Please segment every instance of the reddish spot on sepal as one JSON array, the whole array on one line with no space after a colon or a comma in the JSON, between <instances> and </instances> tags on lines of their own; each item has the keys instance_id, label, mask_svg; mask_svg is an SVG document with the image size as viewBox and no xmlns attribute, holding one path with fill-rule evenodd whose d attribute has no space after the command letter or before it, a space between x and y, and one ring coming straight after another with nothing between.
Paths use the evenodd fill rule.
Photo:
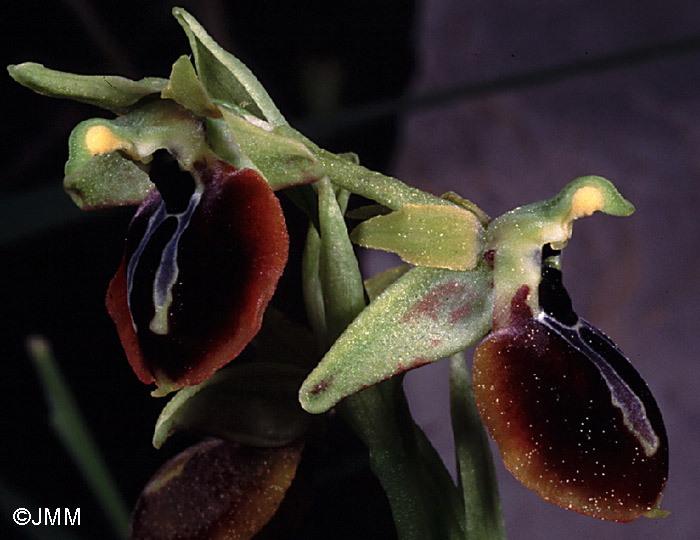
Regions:
<instances>
[{"instance_id":1,"label":"reddish spot on sepal","mask_svg":"<svg viewBox=\"0 0 700 540\"><path fill-rule=\"evenodd\" d=\"M505 465L518 480L550 502L597 518L625 522L657 510L668 472L668 442L659 409L641 378L631 366L616 366L620 375L643 403L647 419L659 442L651 451L629 427L620 408L613 403L609 386L591 360L540 321L525 315L531 311L525 304L527 290L513 299L512 325L488 336L477 348L474 361L474 392L485 425L499 447Z\"/></svg>"},{"instance_id":2,"label":"reddish spot on sepal","mask_svg":"<svg viewBox=\"0 0 700 540\"><path fill-rule=\"evenodd\" d=\"M181 220L182 231L178 233L176 218L169 214L157 228L148 225L165 204L157 190L142 204L130 226L125 257L108 290L107 307L116 325L130 364L141 381L147 383L156 382L161 393L204 381L237 356L260 329L263 314L286 264L288 249L288 237L283 214L278 200L264 179L254 171L246 169L238 170L222 162L199 166L195 174L198 181L200 197L188 221ZM161 304L167 304L167 317L155 318L154 292L159 286L162 294L170 280L174 284L167 291L171 296L161 294ZM164 261L177 262L164 272ZM138 262L130 268L129 263L135 256ZM178 242L167 245L176 236ZM175 247L171 257L166 254Z\"/></svg>"}]
</instances>

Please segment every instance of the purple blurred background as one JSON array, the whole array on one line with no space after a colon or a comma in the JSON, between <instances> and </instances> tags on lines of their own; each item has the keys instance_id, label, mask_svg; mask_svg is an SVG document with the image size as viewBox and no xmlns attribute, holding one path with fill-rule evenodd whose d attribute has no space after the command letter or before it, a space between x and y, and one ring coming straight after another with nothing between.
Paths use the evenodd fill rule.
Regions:
<instances>
[{"instance_id":1,"label":"purple blurred background","mask_svg":"<svg viewBox=\"0 0 700 540\"><path fill-rule=\"evenodd\" d=\"M642 518L630 524L609 524L562 510L543 501L516 482L496 458L508 536L515 539L700 539L700 224L700 53L686 54L475 99L404 115L393 171L400 179L438 193L453 189L496 216L518 205L553 196L568 181L588 173L606 176L637 207L634 216L623 219L598 215L577 222L563 260L564 282L580 315L597 325L615 340L646 380L663 411L670 441L670 476L662 506L672 513L663 521ZM411 87L414 94L471 81L475 82L699 34L700 12L696 3L651 1L595 3L572 0L514 2L427 0L421 5L415 31L417 66ZM446 365L437 365L408 375L414 412L449 460L452 434L446 421Z\"/></svg>"},{"instance_id":2,"label":"purple blurred background","mask_svg":"<svg viewBox=\"0 0 700 540\"><path fill-rule=\"evenodd\" d=\"M331 151L357 151L364 163L434 193L454 190L496 216L518 205L550 197L578 175L597 174L610 178L638 210L626 219L599 215L577 222L564 258L564 279L578 313L611 335L647 381L663 412L670 438L671 472L662 506L673 513L664 520L644 519L625 525L603 522L554 507L517 483L496 459L509 539L696 539L700 537L700 47L700 10L691 1L592 3L573 0L519 2L440 0L413 2L337 1L312 10L304 2L249 2L211 0L179 3L190 9L223 45L243 59L258 75L292 123ZM99 514L48 427L42 395L21 346L25 335L39 331L51 339L68 377L129 502L168 453L150 448L151 429L160 408L131 374L102 303L107 284L119 261L128 210L84 217L60 191L68 132L79 121L102 113L92 108L33 95L4 78L2 84L4 102L2 182L0 186L0 300L4 338L1 349L6 386L0 395L3 448L0 452L0 501L11 490L40 496L41 506L86 506L85 517ZM167 77L172 62L189 48L170 12L171 2L126 1L105 5L79 0L45 2L26 0L4 22L3 63L31 60L69 71ZM448 411L446 364L442 362L411 372L406 379L413 411L450 467L454 467ZM519 88L511 84L492 85L479 94L443 91L533 72ZM369 273L394 262L392 258L375 254L364 262ZM648 52L607 63L594 61L639 48ZM556 65L577 64L556 79L541 76ZM85 537L105 526L95 517L86 517ZM398 96L442 95L436 99L396 102ZM672 50L655 48L664 43L677 43Z\"/></svg>"}]
</instances>

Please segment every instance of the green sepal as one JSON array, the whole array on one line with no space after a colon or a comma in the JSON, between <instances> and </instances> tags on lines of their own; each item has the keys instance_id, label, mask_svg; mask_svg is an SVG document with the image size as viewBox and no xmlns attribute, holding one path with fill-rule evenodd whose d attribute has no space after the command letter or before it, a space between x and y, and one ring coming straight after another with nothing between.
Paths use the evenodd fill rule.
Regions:
<instances>
[{"instance_id":1,"label":"green sepal","mask_svg":"<svg viewBox=\"0 0 700 540\"><path fill-rule=\"evenodd\" d=\"M187 34L194 57L199 78L212 101L240 107L259 118L264 119L274 126L285 125L286 121L266 91L253 74L242 62L219 46L194 17L182 8L175 7L172 12Z\"/></svg>"},{"instance_id":2,"label":"green sepal","mask_svg":"<svg viewBox=\"0 0 700 540\"><path fill-rule=\"evenodd\" d=\"M183 55L173 64L168 84L161 92L161 97L165 99L171 99L187 109L198 115L213 118L221 118L221 113L217 107L210 99L200 81L192 64L187 56Z\"/></svg>"},{"instance_id":3,"label":"green sepal","mask_svg":"<svg viewBox=\"0 0 700 540\"><path fill-rule=\"evenodd\" d=\"M254 167L267 181L273 190L316 181L324 175L323 168L311 152L300 142L280 134L270 124L251 115L242 116L232 109L222 106L223 118L235 144L249 159Z\"/></svg>"},{"instance_id":4,"label":"green sepal","mask_svg":"<svg viewBox=\"0 0 700 540\"><path fill-rule=\"evenodd\" d=\"M135 81L119 76L81 75L49 69L38 63L27 62L21 64L8 66L8 72L13 79L24 86L40 94L56 98L70 99L103 108L119 114L125 114L134 108L140 100L147 96L161 92L169 84L166 79L151 77Z\"/></svg>"},{"instance_id":5,"label":"green sepal","mask_svg":"<svg viewBox=\"0 0 700 540\"><path fill-rule=\"evenodd\" d=\"M488 271L482 265L467 272L419 267L413 268L387 288L380 296L361 312L334 344L325 356L304 382L300 390L300 401L304 409L312 413L324 412L346 397L366 387L413 368L435 361L471 346L489 330L491 325L491 291Z\"/></svg>"},{"instance_id":6,"label":"green sepal","mask_svg":"<svg viewBox=\"0 0 700 540\"><path fill-rule=\"evenodd\" d=\"M86 211L98 210L112 207L136 205L140 204L155 186L150 180L148 174L134 162L124 157L116 151L105 154L97 155L87 160L80 166L72 168L71 173L66 175L64 179L64 189L79 208Z\"/></svg>"},{"instance_id":7,"label":"green sepal","mask_svg":"<svg viewBox=\"0 0 700 540\"><path fill-rule=\"evenodd\" d=\"M253 362L222 369L201 385L186 387L177 392L164 408L157 420L152 442L155 448L160 448L171 435L179 431L195 432L203 435L217 437L253 446L275 447L282 446L298 438L307 428L309 417L299 406L297 399L297 390L303 378L305 371L297 366L271 362Z\"/></svg>"},{"instance_id":8,"label":"green sepal","mask_svg":"<svg viewBox=\"0 0 700 540\"><path fill-rule=\"evenodd\" d=\"M358 225L352 232L350 237L353 242L364 247L383 250L396 253L406 262L420 266L458 270L468 270L476 266L480 250L483 244L483 231L477 218L473 213L457 206L421 205L406 204L402 208L387 215L374 217Z\"/></svg>"}]
</instances>

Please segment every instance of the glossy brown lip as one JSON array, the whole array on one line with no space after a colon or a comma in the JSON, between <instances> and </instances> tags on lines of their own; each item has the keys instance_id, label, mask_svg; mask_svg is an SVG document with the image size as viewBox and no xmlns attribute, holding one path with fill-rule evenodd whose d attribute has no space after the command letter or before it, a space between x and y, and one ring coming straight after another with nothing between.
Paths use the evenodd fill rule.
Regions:
<instances>
[{"instance_id":1,"label":"glossy brown lip","mask_svg":"<svg viewBox=\"0 0 700 540\"><path fill-rule=\"evenodd\" d=\"M197 173L204 186L201 197L185 229L178 238L176 252L177 278L171 290L172 298L167 314L167 331L155 332L150 327L155 315L154 298L158 270L163 263L162 252L177 227L167 217L148 239L133 272L130 295L127 280L129 260L147 228L148 221L164 204L157 190L143 203L131 224L127 239L127 252L108 290L107 307L115 322L132 368L143 382L164 384L173 389L201 382L238 355L259 330L264 310L273 294L287 260L288 238L283 214L278 200L263 178L257 172L247 169L238 170L222 162L209 164Z\"/></svg>"},{"instance_id":2,"label":"glossy brown lip","mask_svg":"<svg viewBox=\"0 0 700 540\"><path fill-rule=\"evenodd\" d=\"M581 513L608 520L629 521L657 508L668 474L668 441L659 409L650 392L639 375L612 343L616 354L595 345L610 367L643 405L644 418L658 442L650 447L631 426L621 407L615 403L610 385L583 347L577 347L547 325L533 317L525 302L526 294L514 297L512 325L490 335L478 346L474 361L474 391L484 424L499 447L504 463L516 478L548 501ZM588 325L589 332L598 331Z\"/></svg>"}]
</instances>

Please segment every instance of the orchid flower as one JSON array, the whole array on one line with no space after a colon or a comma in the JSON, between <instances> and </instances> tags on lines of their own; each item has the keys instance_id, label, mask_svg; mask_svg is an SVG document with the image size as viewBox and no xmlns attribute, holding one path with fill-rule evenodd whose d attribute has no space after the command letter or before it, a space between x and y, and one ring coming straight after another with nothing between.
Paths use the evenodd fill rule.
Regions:
<instances>
[{"instance_id":1,"label":"orchid flower","mask_svg":"<svg viewBox=\"0 0 700 540\"><path fill-rule=\"evenodd\" d=\"M221 439L190 447L164 466L144 489L133 516L132 538L150 538L155 529L166 538L253 537L273 515L295 476L311 417L336 408L369 448L369 461L387 494L401 539L505 537L483 425L499 447L505 465L519 481L550 502L598 518L622 522L666 515L659 505L668 474L668 442L659 407L641 376L609 338L575 312L563 284L561 254L571 237L573 221L599 211L623 217L635 210L608 180L593 175L574 180L552 199L517 208L492 220L480 207L456 194L432 195L360 166L356 155L328 153L290 126L252 73L236 58L221 48L189 13L176 7L174 13L189 38L195 63L183 55L174 64L169 78L130 79L61 73L30 63L9 67L14 79L40 93L92 103L118 114L114 120L94 119L80 123L71 134L65 182L67 192L83 210L139 205L128 230L123 258L107 292L107 305L132 368L142 383L155 383L154 397L178 390L157 421L153 442L158 448L176 431L191 431ZM456 487L424 434L413 421L400 383L402 373L451 356L451 400L459 475ZM294 327L268 306L288 261L289 237L278 193L283 192L309 222L300 276L309 328ZM407 264L363 281L353 244L397 253ZM460 353L477 343L473 366L473 388ZM359 195L376 203L348 211L349 196ZM255 338L250 360L235 362ZM264 353L268 343L278 343L274 353ZM360 222L349 232L350 220Z\"/></svg>"}]
</instances>

